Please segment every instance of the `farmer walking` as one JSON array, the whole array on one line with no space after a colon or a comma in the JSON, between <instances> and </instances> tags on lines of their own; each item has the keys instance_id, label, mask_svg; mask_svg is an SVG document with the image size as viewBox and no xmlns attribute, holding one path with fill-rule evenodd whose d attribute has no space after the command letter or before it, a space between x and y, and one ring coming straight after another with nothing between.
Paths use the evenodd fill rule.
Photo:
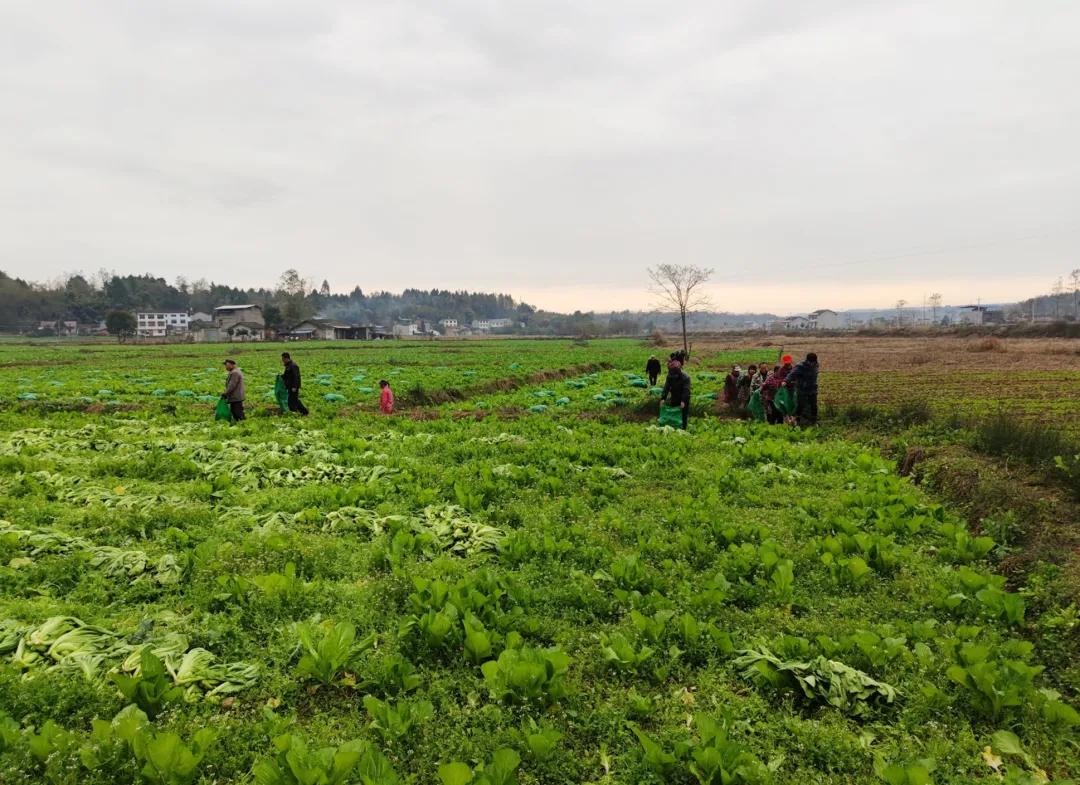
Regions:
<instances>
[{"instance_id":1,"label":"farmer walking","mask_svg":"<svg viewBox=\"0 0 1080 785\"><path fill-rule=\"evenodd\" d=\"M245 393L244 375L233 359L228 359L223 362L228 373L224 391L221 397L228 402L232 418L237 422L245 419L244 405Z\"/></svg>"},{"instance_id":2,"label":"farmer walking","mask_svg":"<svg viewBox=\"0 0 1080 785\"><path fill-rule=\"evenodd\" d=\"M380 398L380 409L384 414L389 415L393 413L394 407L394 397L388 381L386 380L380 380L379 385L381 389Z\"/></svg>"},{"instance_id":3,"label":"farmer walking","mask_svg":"<svg viewBox=\"0 0 1080 785\"><path fill-rule=\"evenodd\" d=\"M811 352L787 374L784 381L785 385L796 390L797 398L795 415L800 426L816 425L818 418L817 395L818 391L818 359L816 353Z\"/></svg>"},{"instance_id":4,"label":"farmer walking","mask_svg":"<svg viewBox=\"0 0 1080 785\"><path fill-rule=\"evenodd\" d=\"M649 381L650 386L655 387L661 370L661 363L655 355L652 355L647 362L645 370Z\"/></svg>"},{"instance_id":5,"label":"farmer walking","mask_svg":"<svg viewBox=\"0 0 1080 785\"><path fill-rule=\"evenodd\" d=\"M669 406L681 408L682 429L687 430L688 424L691 389L691 379L682 369L685 356L681 351L672 354L668 362L668 375L661 396L661 402L666 401Z\"/></svg>"},{"instance_id":6,"label":"farmer walking","mask_svg":"<svg viewBox=\"0 0 1080 785\"><path fill-rule=\"evenodd\" d=\"M299 395L301 384L301 374L299 366L292 359L288 352L284 352L281 356L284 367L282 377L288 393L288 410L297 412L302 416L307 416L309 411L300 400Z\"/></svg>"}]
</instances>

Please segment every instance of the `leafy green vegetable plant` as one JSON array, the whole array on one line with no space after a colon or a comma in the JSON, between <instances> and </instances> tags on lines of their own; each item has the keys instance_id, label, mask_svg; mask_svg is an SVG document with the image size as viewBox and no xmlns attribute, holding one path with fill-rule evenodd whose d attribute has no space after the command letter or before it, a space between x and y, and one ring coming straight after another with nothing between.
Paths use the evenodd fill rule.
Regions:
<instances>
[{"instance_id":1,"label":"leafy green vegetable plant","mask_svg":"<svg viewBox=\"0 0 1080 785\"><path fill-rule=\"evenodd\" d=\"M510 748L500 748L494 752L490 761L474 770L464 763L456 761L440 765L437 774L442 785L516 785L517 779L516 773L520 763L520 755Z\"/></svg>"},{"instance_id":2,"label":"leafy green vegetable plant","mask_svg":"<svg viewBox=\"0 0 1080 785\"><path fill-rule=\"evenodd\" d=\"M377 636L373 633L357 642L355 626L348 622L339 622L332 625L324 624L317 626L302 622L295 625L302 652L297 668L298 675L315 680L324 685L338 684L343 673L356 666L360 655L374 647Z\"/></svg>"},{"instance_id":3,"label":"leafy green vegetable plant","mask_svg":"<svg viewBox=\"0 0 1080 785\"><path fill-rule=\"evenodd\" d=\"M150 647L143 647L140 656L140 668L137 675L129 675L121 673L113 673L109 676L117 685L124 698L135 705L153 719L161 712L167 703L179 700L184 692L174 685L162 661L151 652Z\"/></svg>"},{"instance_id":4,"label":"leafy green vegetable plant","mask_svg":"<svg viewBox=\"0 0 1080 785\"><path fill-rule=\"evenodd\" d=\"M348 741L336 747L327 747L311 750L300 736L285 734L273 739L275 755L256 763L251 772L256 785L343 785L350 782L362 782L366 785L395 785L400 781L388 760L371 743L361 740Z\"/></svg>"}]
</instances>

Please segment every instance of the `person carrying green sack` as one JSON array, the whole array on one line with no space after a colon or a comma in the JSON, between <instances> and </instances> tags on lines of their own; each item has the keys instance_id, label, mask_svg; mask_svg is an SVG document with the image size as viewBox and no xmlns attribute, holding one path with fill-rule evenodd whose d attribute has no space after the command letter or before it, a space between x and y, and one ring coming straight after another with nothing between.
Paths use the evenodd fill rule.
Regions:
<instances>
[{"instance_id":1,"label":"person carrying green sack","mask_svg":"<svg viewBox=\"0 0 1080 785\"><path fill-rule=\"evenodd\" d=\"M239 421L245 419L244 405L245 393L245 386L243 373L237 366L235 360L227 359L224 364L228 374L224 391L221 397L222 401L227 403L232 420Z\"/></svg>"},{"instance_id":2,"label":"person carrying green sack","mask_svg":"<svg viewBox=\"0 0 1080 785\"><path fill-rule=\"evenodd\" d=\"M285 406L281 406L281 398L277 396L277 391L275 386L275 395L284 413L286 408L290 411L295 411L304 416L308 415L308 410L300 400L299 395L301 384L300 368L292 359L288 352L283 352L281 356L284 367L283 374L279 377L282 381L286 394Z\"/></svg>"},{"instance_id":3,"label":"person carrying green sack","mask_svg":"<svg viewBox=\"0 0 1080 785\"><path fill-rule=\"evenodd\" d=\"M661 396L661 413L660 420L662 424L675 424L664 420L666 413L668 420L673 419L669 410L673 409L679 412L679 422L683 430L688 429L688 423L691 393L691 378L682 370L685 359L685 355L681 350L671 354L668 364L669 372Z\"/></svg>"}]
</instances>

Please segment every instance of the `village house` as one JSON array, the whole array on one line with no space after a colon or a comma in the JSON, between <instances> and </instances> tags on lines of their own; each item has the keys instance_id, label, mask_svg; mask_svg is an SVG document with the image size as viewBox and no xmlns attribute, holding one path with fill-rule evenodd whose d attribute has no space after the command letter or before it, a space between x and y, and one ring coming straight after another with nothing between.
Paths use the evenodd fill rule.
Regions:
<instances>
[{"instance_id":1,"label":"village house","mask_svg":"<svg viewBox=\"0 0 1080 785\"><path fill-rule=\"evenodd\" d=\"M839 329L841 326L841 320L839 316L836 312L829 309L823 309L812 312L809 316L809 329L828 330Z\"/></svg>"},{"instance_id":2,"label":"village house","mask_svg":"<svg viewBox=\"0 0 1080 785\"><path fill-rule=\"evenodd\" d=\"M188 332L190 317L186 312L137 312L136 317L137 323L136 334L141 337L162 337L171 334Z\"/></svg>"},{"instance_id":3,"label":"village house","mask_svg":"<svg viewBox=\"0 0 1080 785\"><path fill-rule=\"evenodd\" d=\"M265 322L261 307L257 305L228 305L215 308L211 324L200 323L197 328L189 328L195 342L241 342L266 340Z\"/></svg>"},{"instance_id":4,"label":"village house","mask_svg":"<svg viewBox=\"0 0 1080 785\"><path fill-rule=\"evenodd\" d=\"M60 337L73 337L79 335L79 330L77 321L67 320L44 320L39 322L37 330L43 333L48 332Z\"/></svg>"},{"instance_id":5,"label":"village house","mask_svg":"<svg viewBox=\"0 0 1080 785\"><path fill-rule=\"evenodd\" d=\"M472 329L484 331L509 327L512 323L512 320L508 318L496 318L492 319L486 319L474 320L471 325Z\"/></svg>"},{"instance_id":6,"label":"village house","mask_svg":"<svg viewBox=\"0 0 1080 785\"><path fill-rule=\"evenodd\" d=\"M374 338L373 327L367 326L350 324L332 319L312 318L303 321L279 336L291 340L370 340Z\"/></svg>"}]
</instances>

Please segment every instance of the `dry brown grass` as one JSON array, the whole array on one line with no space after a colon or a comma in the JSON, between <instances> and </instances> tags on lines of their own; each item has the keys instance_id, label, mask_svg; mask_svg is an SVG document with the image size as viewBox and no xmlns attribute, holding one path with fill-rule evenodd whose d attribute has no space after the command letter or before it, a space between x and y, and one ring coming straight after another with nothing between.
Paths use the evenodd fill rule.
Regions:
<instances>
[{"instance_id":1,"label":"dry brown grass","mask_svg":"<svg viewBox=\"0 0 1080 785\"><path fill-rule=\"evenodd\" d=\"M1000 339L996 337L986 337L970 342L968 347L968 351L973 352L1007 352L1007 345Z\"/></svg>"}]
</instances>

